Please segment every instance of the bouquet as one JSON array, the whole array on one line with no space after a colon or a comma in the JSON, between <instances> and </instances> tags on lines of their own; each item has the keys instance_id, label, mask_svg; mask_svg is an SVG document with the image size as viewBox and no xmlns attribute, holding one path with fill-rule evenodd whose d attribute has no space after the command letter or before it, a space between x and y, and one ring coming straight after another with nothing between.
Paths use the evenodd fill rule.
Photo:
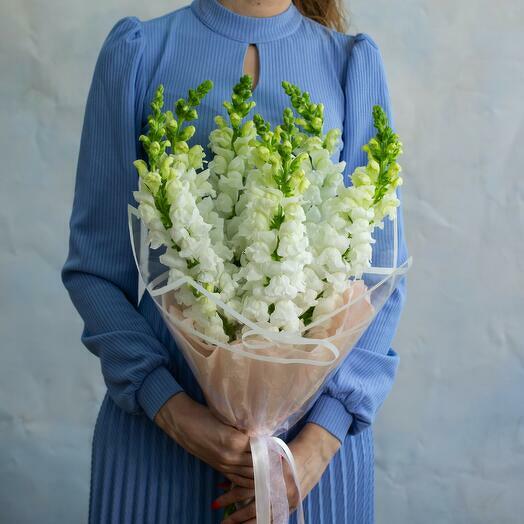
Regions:
<instances>
[{"instance_id":1,"label":"bouquet","mask_svg":"<svg viewBox=\"0 0 524 524\"><path fill-rule=\"evenodd\" d=\"M231 99L223 103L228 116L217 115L208 141L213 157L207 163L202 144L188 145L195 132L198 105L213 86L208 79L175 103L174 111L164 111L163 88L160 84L152 101L147 133L140 136L147 158L134 161L139 177L139 189L133 193L138 206L129 208L130 232L135 260L144 285L153 298L178 346L188 361L216 417L250 434L255 476L257 523L287 523L290 514L283 486L280 454L294 467L290 450L276 435L292 426L312 403L324 382L343 360L394 289L395 280L407 267L397 268L397 253L392 253L392 268L370 268L374 230L390 218L396 227L397 188L402 182L397 158L403 149L381 106L372 108L377 135L364 146L369 162L353 171L348 187L344 183L345 163L332 160L341 144L341 131L335 128L323 133L323 104L311 101L309 93L288 82L281 82L291 104L283 110L282 122L274 127L259 114L248 117L254 106L251 78L245 74L233 88Z\"/></svg>"}]
</instances>

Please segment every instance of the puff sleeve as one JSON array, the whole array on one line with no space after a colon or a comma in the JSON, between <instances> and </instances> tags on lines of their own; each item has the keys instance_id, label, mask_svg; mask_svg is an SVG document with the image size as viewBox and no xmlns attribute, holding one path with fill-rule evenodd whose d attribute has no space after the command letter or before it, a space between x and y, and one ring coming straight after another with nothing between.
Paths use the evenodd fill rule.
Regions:
<instances>
[{"instance_id":1,"label":"puff sleeve","mask_svg":"<svg viewBox=\"0 0 524 524\"><path fill-rule=\"evenodd\" d=\"M158 339L149 324L136 308L138 276L131 250L127 222L127 206L137 185L137 175L132 163L138 156L141 106L143 93L142 64L145 43L141 23L136 17L126 17L116 23L104 41L97 60L86 104L77 166L73 205L70 221L69 253L61 272L62 280L74 305L84 322L81 340L88 350L99 357L103 376L110 396L124 411L135 414L146 414L152 419L166 400L182 390L168 368L169 358L167 349Z\"/></svg>"},{"instance_id":2,"label":"puff sleeve","mask_svg":"<svg viewBox=\"0 0 524 524\"><path fill-rule=\"evenodd\" d=\"M406 278L404 274L380 311L336 372L327 383L307 416L307 420L323 427L343 442L347 434L357 434L372 424L377 411L389 393L396 375L399 359L391 344L397 328L406 297ZM393 127L393 115L384 66L379 48L369 35L361 33L353 37L346 73L345 96L345 113L341 159L346 161L347 178L356 166L367 164L367 155L361 148L375 133L372 116L372 105L379 104L384 108ZM391 221L386 221L384 229L374 231L373 266L391 266L391 248L394 232ZM401 205L398 211L398 263L402 264L408 257L405 240ZM400 187L396 194L402 202Z\"/></svg>"}]
</instances>

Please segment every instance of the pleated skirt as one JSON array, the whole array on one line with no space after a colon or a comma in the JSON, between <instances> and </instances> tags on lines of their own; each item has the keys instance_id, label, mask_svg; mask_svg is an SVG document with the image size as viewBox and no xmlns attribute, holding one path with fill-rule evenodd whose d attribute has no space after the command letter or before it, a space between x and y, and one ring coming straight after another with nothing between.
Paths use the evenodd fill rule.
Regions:
<instances>
[{"instance_id":1,"label":"pleated skirt","mask_svg":"<svg viewBox=\"0 0 524 524\"><path fill-rule=\"evenodd\" d=\"M222 512L211 509L211 502L223 492L218 486L225 478L179 446L147 417L128 414L115 404L106 392L99 411L93 435L90 485L89 524L213 524L222 522ZM318 484L305 499L304 507L307 524L371 524L374 520L374 461L372 432L370 428L355 436L347 436L343 445L332 460ZM288 442L300 427L300 423L283 437ZM294 515L290 522L296 524Z\"/></svg>"}]
</instances>

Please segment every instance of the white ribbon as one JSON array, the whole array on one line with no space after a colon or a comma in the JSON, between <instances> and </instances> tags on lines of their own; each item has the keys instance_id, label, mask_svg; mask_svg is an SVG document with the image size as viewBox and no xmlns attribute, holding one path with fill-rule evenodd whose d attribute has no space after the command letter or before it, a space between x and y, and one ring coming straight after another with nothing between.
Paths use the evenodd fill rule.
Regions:
<instances>
[{"instance_id":1,"label":"white ribbon","mask_svg":"<svg viewBox=\"0 0 524 524\"><path fill-rule=\"evenodd\" d=\"M302 496L295 462L291 451L284 441L277 437L267 436L253 436L250 441L253 462L256 498L255 499L257 524L287 524L289 520L289 505L286 486L282 466L282 461L284 458L289 466L297 491L299 503L297 507L297 524L304 524L304 519L302 503Z\"/></svg>"}]
</instances>

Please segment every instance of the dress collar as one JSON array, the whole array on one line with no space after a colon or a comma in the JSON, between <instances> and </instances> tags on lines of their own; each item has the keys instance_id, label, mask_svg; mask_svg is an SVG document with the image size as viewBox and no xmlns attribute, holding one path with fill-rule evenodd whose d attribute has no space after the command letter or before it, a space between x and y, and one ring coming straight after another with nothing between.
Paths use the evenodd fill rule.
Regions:
<instances>
[{"instance_id":1,"label":"dress collar","mask_svg":"<svg viewBox=\"0 0 524 524\"><path fill-rule=\"evenodd\" d=\"M217 0L192 0L191 8L195 15L210 29L228 38L246 43L260 43L278 39L286 36L297 30L302 20L303 16L293 3L283 12L269 17L255 17L237 14L224 6Z\"/></svg>"}]
</instances>

